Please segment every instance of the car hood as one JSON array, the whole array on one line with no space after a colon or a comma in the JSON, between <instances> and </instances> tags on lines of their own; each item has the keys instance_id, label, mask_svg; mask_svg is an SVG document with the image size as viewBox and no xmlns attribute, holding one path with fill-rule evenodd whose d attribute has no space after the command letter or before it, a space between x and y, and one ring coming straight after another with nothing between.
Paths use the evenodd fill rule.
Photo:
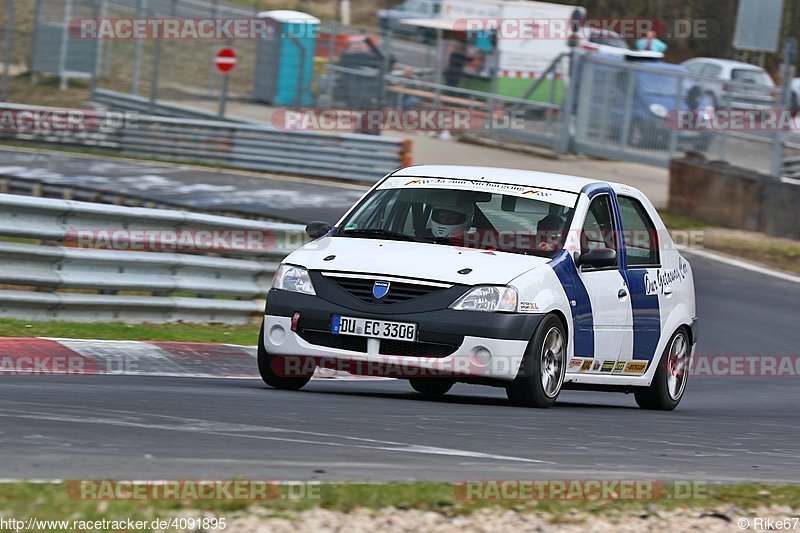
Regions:
<instances>
[{"instance_id":1,"label":"car hood","mask_svg":"<svg viewBox=\"0 0 800 533\"><path fill-rule=\"evenodd\" d=\"M324 237L305 246L289 255L285 262L305 267L310 270L316 270L385 275L471 285L488 284L506 284L523 273L549 262L548 258L534 256L433 244L376 239L366 239L350 237ZM463 269L472 269L468 274L459 274Z\"/></svg>"}]
</instances>

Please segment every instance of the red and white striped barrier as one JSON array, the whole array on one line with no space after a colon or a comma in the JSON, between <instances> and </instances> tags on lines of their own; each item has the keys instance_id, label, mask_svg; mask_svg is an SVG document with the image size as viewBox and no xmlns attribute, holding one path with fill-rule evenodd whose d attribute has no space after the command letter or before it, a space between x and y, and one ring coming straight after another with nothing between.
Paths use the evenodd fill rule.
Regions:
<instances>
[{"instance_id":1,"label":"red and white striped barrier","mask_svg":"<svg viewBox=\"0 0 800 533\"><path fill-rule=\"evenodd\" d=\"M135 375L179 377L226 378L259 378L256 358L257 350L256 346L184 342L95 340L49 338L0 338L0 376L83 375ZM315 379L377 379L352 376L347 373L324 369L316 372Z\"/></svg>"}]
</instances>

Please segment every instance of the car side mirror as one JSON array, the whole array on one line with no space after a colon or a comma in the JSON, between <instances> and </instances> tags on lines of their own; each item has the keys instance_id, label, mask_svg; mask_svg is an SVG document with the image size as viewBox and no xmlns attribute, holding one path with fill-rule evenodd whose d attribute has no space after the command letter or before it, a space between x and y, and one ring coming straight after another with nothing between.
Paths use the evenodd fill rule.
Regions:
<instances>
[{"instance_id":1,"label":"car side mirror","mask_svg":"<svg viewBox=\"0 0 800 533\"><path fill-rule=\"evenodd\" d=\"M313 221L308 224L305 229L308 236L313 239L317 239L326 235L332 228L331 224L323 221Z\"/></svg>"},{"instance_id":2,"label":"car side mirror","mask_svg":"<svg viewBox=\"0 0 800 533\"><path fill-rule=\"evenodd\" d=\"M596 248L581 254L578 258L578 266L586 266L590 268L600 268L616 266L617 254L615 250L607 248Z\"/></svg>"}]
</instances>

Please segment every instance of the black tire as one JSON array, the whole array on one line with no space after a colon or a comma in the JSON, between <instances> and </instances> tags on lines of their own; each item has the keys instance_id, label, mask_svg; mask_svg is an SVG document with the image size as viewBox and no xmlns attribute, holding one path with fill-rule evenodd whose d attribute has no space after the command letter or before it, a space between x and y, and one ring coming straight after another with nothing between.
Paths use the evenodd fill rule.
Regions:
<instances>
[{"instance_id":1,"label":"black tire","mask_svg":"<svg viewBox=\"0 0 800 533\"><path fill-rule=\"evenodd\" d=\"M300 377L287 377L275 372L275 368L281 365L280 359L268 354L264 346L264 325L262 321L257 352L258 369L262 379L269 386L277 389L286 390L298 390L307 384L313 375L313 369L305 375Z\"/></svg>"},{"instance_id":2,"label":"black tire","mask_svg":"<svg viewBox=\"0 0 800 533\"><path fill-rule=\"evenodd\" d=\"M442 378L410 378L409 383L414 390L420 393L428 395L443 395L449 391L454 384L453 380Z\"/></svg>"},{"instance_id":3,"label":"black tire","mask_svg":"<svg viewBox=\"0 0 800 533\"><path fill-rule=\"evenodd\" d=\"M680 402L685 392L688 375L688 366L691 349L688 333L686 327L681 327L673 335L668 343L660 360L652 382L649 387L643 387L634 393L636 402L640 408L652 410L661 410L670 411L675 409ZM680 369L675 367L675 361L669 357L679 336L683 341L686 352L685 366ZM682 380L679 392L675 395L676 390L670 386L670 377Z\"/></svg>"},{"instance_id":4,"label":"black tire","mask_svg":"<svg viewBox=\"0 0 800 533\"><path fill-rule=\"evenodd\" d=\"M517 376L513 382L506 387L508 399L514 404L539 408L547 408L552 406L556 401L562 387L566 369L567 357L567 339L564 326L559 318L554 315L548 315L540 324L533 338L529 343ZM557 354L551 354L553 359L545 353L545 339L550 342L553 329L560 335L561 344ZM546 392L543 378L543 359L548 359L547 368L551 368L549 362L559 360L551 366L557 382L551 384Z\"/></svg>"}]
</instances>

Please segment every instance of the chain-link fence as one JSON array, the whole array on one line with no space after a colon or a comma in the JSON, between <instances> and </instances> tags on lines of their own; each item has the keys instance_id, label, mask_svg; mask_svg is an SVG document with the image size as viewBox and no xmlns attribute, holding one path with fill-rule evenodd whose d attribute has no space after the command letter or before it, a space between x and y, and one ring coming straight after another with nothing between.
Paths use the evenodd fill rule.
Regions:
<instances>
[{"instance_id":1,"label":"chain-link fence","mask_svg":"<svg viewBox=\"0 0 800 533\"><path fill-rule=\"evenodd\" d=\"M322 22L312 48L300 52L313 59L313 72L297 81L297 87L311 95L281 105L256 97L261 83L287 75L264 67L263 41L257 38L141 39L85 38L75 37L76 20L166 19L183 20L253 19L262 3L254 1L252 7L237 7L206 0L30 0L0 1L1 58L10 65L3 72L39 72L95 80L98 87L158 101L198 106L206 100L204 110L214 112L226 78L229 98L253 107L253 119L267 117L279 106L319 109L465 110L482 120L463 134L519 144L533 144L561 151L572 150L589 155L665 166L671 158L687 150L703 152L708 157L763 172L775 169L777 138L784 141L785 158L800 157L800 137L792 131L764 128L707 126L702 120L726 112L780 111L780 89L742 80L721 81L694 75L681 66L611 58L578 52L555 57L548 70L514 81L512 92L490 60L481 67L467 64L454 75L451 39L439 40L433 31L405 32L392 28L376 32ZM223 46L233 46L239 62L229 75L220 74L213 59ZM688 115L694 124L680 123Z\"/></svg>"},{"instance_id":2,"label":"chain-link fence","mask_svg":"<svg viewBox=\"0 0 800 533\"><path fill-rule=\"evenodd\" d=\"M779 120L789 116L780 109L781 88L744 82L724 81L694 75L680 65L659 64L655 65L584 55L576 76L577 92L574 128L574 146L577 151L606 158L637 161L664 166L670 159L687 150L704 153L709 159L726 161L734 165L770 174L773 163L773 150L776 137L781 131ZM786 152L795 152L790 143Z\"/></svg>"}]
</instances>

